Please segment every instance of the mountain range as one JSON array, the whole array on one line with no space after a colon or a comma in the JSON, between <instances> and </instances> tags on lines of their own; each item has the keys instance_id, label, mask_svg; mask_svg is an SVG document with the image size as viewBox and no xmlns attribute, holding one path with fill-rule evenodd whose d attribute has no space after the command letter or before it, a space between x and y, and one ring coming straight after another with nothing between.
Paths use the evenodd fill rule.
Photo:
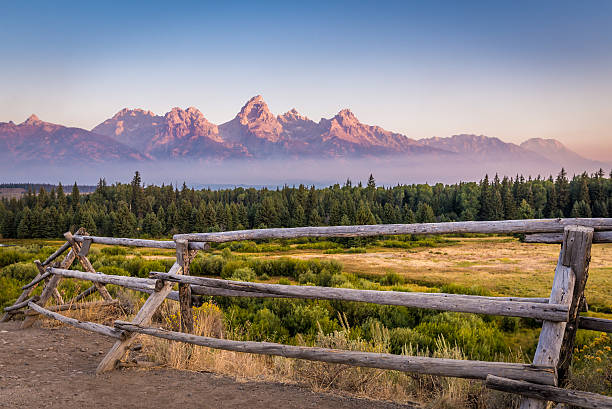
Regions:
<instances>
[{"instance_id":1,"label":"mountain range","mask_svg":"<svg viewBox=\"0 0 612 409\"><path fill-rule=\"evenodd\" d=\"M553 139L530 139L518 145L487 136L466 134L422 139L414 139L379 127L361 123L349 109L343 109L330 119L322 118L317 123L293 109L281 115L274 115L260 95L250 99L232 120L218 125L212 123L196 108L174 108L163 116L141 109L123 109L90 130L59 125L42 121L32 114L24 123L0 123L0 150L10 159L22 161L37 160L55 163L70 161L77 163L97 163L129 161L145 161L184 158L209 160L286 158L295 159L305 158L384 157L390 156L411 158L431 156L448 160L455 159L521 161L562 165L568 162L584 166L592 166L598 163L582 157Z\"/></svg>"}]
</instances>

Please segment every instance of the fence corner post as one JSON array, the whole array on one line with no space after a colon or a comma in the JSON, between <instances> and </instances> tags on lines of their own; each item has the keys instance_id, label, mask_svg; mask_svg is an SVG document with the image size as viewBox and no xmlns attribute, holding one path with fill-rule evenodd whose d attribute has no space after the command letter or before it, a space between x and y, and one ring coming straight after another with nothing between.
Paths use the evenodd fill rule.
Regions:
<instances>
[{"instance_id":1,"label":"fence corner post","mask_svg":"<svg viewBox=\"0 0 612 409\"><path fill-rule=\"evenodd\" d=\"M556 270L549 302L569 305L568 322L556 322L544 321L533 363L535 365L547 365L554 366L557 370L557 384L564 386L567 382L567 372L571 362L576 332L579 318L578 314L581 301L588 276L588 269L594 228L570 225L564 228L563 240ZM520 409L545 409L548 402L532 398L524 398L521 404Z\"/></svg>"}]
</instances>

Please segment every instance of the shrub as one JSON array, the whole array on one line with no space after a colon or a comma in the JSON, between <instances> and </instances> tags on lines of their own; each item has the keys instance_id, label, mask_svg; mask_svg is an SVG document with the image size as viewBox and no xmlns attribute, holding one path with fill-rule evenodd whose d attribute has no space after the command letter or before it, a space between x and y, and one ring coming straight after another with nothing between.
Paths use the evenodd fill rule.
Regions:
<instances>
[{"instance_id":1,"label":"shrub","mask_svg":"<svg viewBox=\"0 0 612 409\"><path fill-rule=\"evenodd\" d=\"M233 272L230 278L231 280L238 281L242 281L251 282L255 281L256 277L255 273L254 272L251 268L247 267L243 267L235 270Z\"/></svg>"},{"instance_id":2,"label":"shrub","mask_svg":"<svg viewBox=\"0 0 612 409\"><path fill-rule=\"evenodd\" d=\"M404 284L405 281L403 277L398 274L394 272L387 272L379 281L381 285L390 286L398 285L400 284Z\"/></svg>"},{"instance_id":3,"label":"shrub","mask_svg":"<svg viewBox=\"0 0 612 409\"><path fill-rule=\"evenodd\" d=\"M0 268L22 261L25 261L29 259L28 255L22 252L16 250L12 250L2 249L0 252Z\"/></svg>"},{"instance_id":4,"label":"shrub","mask_svg":"<svg viewBox=\"0 0 612 409\"><path fill-rule=\"evenodd\" d=\"M107 255L117 256L118 255L126 255L127 253L127 249L123 247L117 246L114 246L110 247L105 247L101 249L101 253Z\"/></svg>"},{"instance_id":5,"label":"shrub","mask_svg":"<svg viewBox=\"0 0 612 409\"><path fill-rule=\"evenodd\" d=\"M31 281L39 272L37 267L33 263L29 262L21 262L13 264L4 267L2 271L4 275L23 282L27 281Z\"/></svg>"},{"instance_id":6,"label":"shrub","mask_svg":"<svg viewBox=\"0 0 612 409\"><path fill-rule=\"evenodd\" d=\"M18 280L12 277L4 275L0 275L0 312L4 308L14 303L14 302L21 293L22 292L21 287L23 284ZM3 316L4 312L1 313Z\"/></svg>"},{"instance_id":7,"label":"shrub","mask_svg":"<svg viewBox=\"0 0 612 409\"><path fill-rule=\"evenodd\" d=\"M389 331L390 352L396 354L401 354L408 348L414 348L423 351L431 346L431 339L425 335L411 328L394 328Z\"/></svg>"}]
</instances>

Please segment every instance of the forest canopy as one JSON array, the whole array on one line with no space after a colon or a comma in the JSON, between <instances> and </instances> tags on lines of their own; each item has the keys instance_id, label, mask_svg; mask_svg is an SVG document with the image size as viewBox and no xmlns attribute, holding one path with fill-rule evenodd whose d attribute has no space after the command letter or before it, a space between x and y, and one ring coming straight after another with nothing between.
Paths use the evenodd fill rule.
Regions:
<instances>
[{"instance_id":1,"label":"forest canopy","mask_svg":"<svg viewBox=\"0 0 612 409\"><path fill-rule=\"evenodd\" d=\"M68 194L61 184L48 190L42 187L36 192L31 189L20 199L3 199L0 203L0 233L3 238L60 238L64 232L83 225L90 234L127 237L162 237L181 232L206 232L261 228L337 225L373 224L570 217L609 217L612 213L612 172L606 176L603 169L590 175L585 173L571 177L562 169L556 177L536 178L486 176L478 182L462 182L455 184L377 186L372 175L366 185L354 184L350 181L323 188L302 185L272 189L238 188L219 190L189 188L183 183L181 188L171 185L144 185L138 171L129 184L119 183L108 185L104 178L100 179L95 190L89 194L81 194L76 182Z\"/></svg>"}]
</instances>

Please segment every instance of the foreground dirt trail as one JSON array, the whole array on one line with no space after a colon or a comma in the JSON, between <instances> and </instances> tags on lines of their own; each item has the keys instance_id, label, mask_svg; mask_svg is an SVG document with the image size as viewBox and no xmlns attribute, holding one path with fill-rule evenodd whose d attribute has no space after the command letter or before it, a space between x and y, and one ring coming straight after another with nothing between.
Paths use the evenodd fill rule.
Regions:
<instances>
[{"instance_id":1,"label":"foreground dirt trail","mask_svg":"<svg viewBox=\"0 0 612 409\"><path fill-rule=\"evenodd\" d=\"M94 375L96 366L113 342L100 336L71 328L31 328L23 331L18 329L18 322L0 323L0 408L42 407L51 408L109 408L176 407L180 405L191 408L331 408L335 409L354 408L409 408L402 405L343 397L330 394L315 393L305 388L277 383L237 382L233 379L212 374L162 369L123 369L99 376Z\"/></svg>"}]
</instances>

